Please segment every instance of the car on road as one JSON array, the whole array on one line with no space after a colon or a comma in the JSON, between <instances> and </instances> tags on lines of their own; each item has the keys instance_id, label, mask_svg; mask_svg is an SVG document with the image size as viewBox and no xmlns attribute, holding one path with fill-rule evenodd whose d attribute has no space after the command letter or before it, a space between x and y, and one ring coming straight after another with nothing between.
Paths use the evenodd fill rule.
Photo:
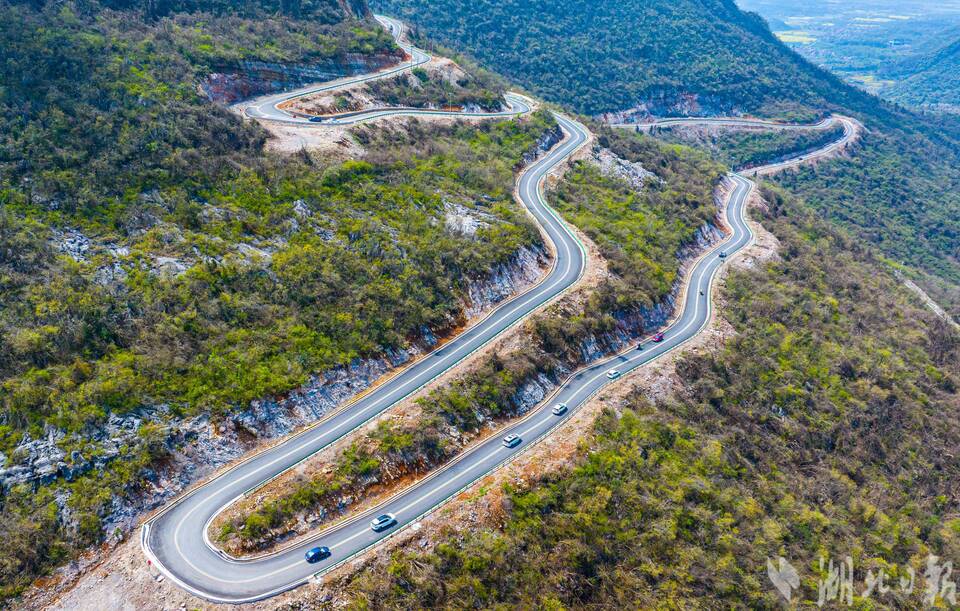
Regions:
<instances>
[{"instance_id":1,"label":"car on road","mask_svg":"<svg viewBox=\"0 0 960 611\"><path fill-rule=\"evenodd\" d=\"M522 439L518 435L514 434L510 434L503 438L503 445L508 448L513 448L517 446L521 443Z\"/></svg>"},{"instance_id":2,"label":"car on road","mask_svg":"<svg viewBox=\"0 0 960 611\"><path fill-rule=\"evenodd\" d=\"M307 551L305 555L306 562L311 564L319 562L331 556L331 552L329 548L325 546L321 546L319 547L315 547Z\"/></svg>"},{"instance_id":3,"label":"car on road","mask_svg":"<svg viewBox=\"0 0 960 611\"><path fill-rule=\"evenodd\" d=\"M314 123L320 123L325 121L326 120L322 117L318 116L314 116L309 118L309 122Z\"/></svg>"},{"instance_id":4,"label":"car on road","mask_svg":"<svg viewBox=\"0 0 960 611\"><path fill-rule=\"evenodd\" d=\"M664 340L664 336L663 332L658 332L652 337L652 341L658 343L663 341Z\"/></svg>"},{"instance_id":5,"label":"car on road","mask_svg":"<svg viewBox=\"0 0 960 611\"><path fill-rule=\"evenodd\" d=\"M387 513L377 517L371 521L371 529L376 532L381 532L395 525L397 521L394 515L395 514Z\"/></svg>"},{"instance_id":6,"label":"car on road","mask_svg":"<svg viewBox=\"0 0 960 611\"><path fill-rule=\"evenodd\" d=\"M568 408L565 403L557 403L552 409L552 413L557 416L562 415L567 412Z\"/></svg>"},{"instance_id":7,"label":"car on road","mask_svg":"<svg viewBox=\"0 0 960 611\"><path fill-rule=\"evenodd\" d=\"M718 255L720 259L721 258L725 258L727 257L727 253L724 251L720 251Z\"/></svg>"},{"instance_id":8,"label":"car on road","mask_svg":"<svg viewBox=\"0 0 960 611\"><path fill-rule=\"evenodd\" d=\"M611 369L613 370L608 371L606 375L607 378L613 380L618 378L622 375L620 371L616 369Z\"/></svg>"}]
</instances>

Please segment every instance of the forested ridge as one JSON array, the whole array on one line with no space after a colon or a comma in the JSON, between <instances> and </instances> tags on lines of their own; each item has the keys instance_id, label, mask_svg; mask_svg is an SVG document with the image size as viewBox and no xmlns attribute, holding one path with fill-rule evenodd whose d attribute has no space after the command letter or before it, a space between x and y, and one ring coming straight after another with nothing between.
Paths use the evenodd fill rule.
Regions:
<instances>
[{"instance_id":1,"label":"forested ridge","mask_svg":"<svg viewBox=\"0 0 960 611\"><path fill-rule=\"evenodd\" d=\"M812 152L840 139L843 135L843 126L837 125L830 129L805 131L773 130L758 129L754 130L732 129L709 127L679 127L655 128L651 133L659 140L684 144L707 150L715 159L736 169L749 168L773 163Z\"/></svg>"},{"instance_id":2,"label":"forested ridge","mask_svg":"<svg viewBox=\"0 0 960 611\"><path fill-rule=\"evenodd\" d=\"M892 128L869 130L848 156L823 164L799 168L772 179L804 198L806 202L883 252L894 264L917 268L940 277L920 275L927 287L960 286L960 228L957 220L960 215L960 176L951 162L940 163L935 154L952 156L951 148L935 144L930 138ZM655 131L658 138L707 148L718 159L735 167L748 167L807 152L838 138L839 128L825 132L778 132L723 130L672 129ZM957 297L950 298L951 289L944 288L947 306L953 307Z\"/></svg>"},{"instance_id":3,"label":"forested ridge","mask_svg":"<svg viewBox=\"0 0 960 611\"><path fill-rule=\"evenodd\" d=\"M436 40L476 57L484 65L535 91L544 98L591 115L621 111L646 103L658 109L702 107L705 112L760 111L781 115L789 108L818 109L846 102L865 104L868 96L845 86L830 74L811 65L779 43L759 16L741 12L731 0L627 1L599 0L478 1L448 0L376 0L374 8L406 20Z\"/></svg>"},{"instance_id":4,"label":"forested ridge","mask_svg":"<svg viewBox=\"0 0 960 611\"><path fill-rule=\"evenodd\" d=\"M211 71L247 60L314 63L355 52L368 54L397 52L388 34L366 22L325 25L310 20L256 19L230 15L217 19L208 14L181 13L153 22L126 11L100 10L84 15L82 5L50 3L38 7L1 3L0 35L5 53L2 74L0 133L0 200L7 206L31 211L57 221L116 229L124 223L123 215L136 208L136 198L146 191L168 189L182 198L191 198L218 181L236 176L239 167L255 168L261 154L264 132L205 100L197 91L198 80Z\"/></svg>"},{"instance_id":5,"label":"forested ridge","mask_svg":"<svg viewBox=\"0 0 960 611\"><path fill-rule=\"evenodd\" d=\"M960 37L953 42L929 54L911 57L884 67L881 71L881 75L898 80L892 86L884 88L882 94L902 103L917 106L935 108L943 108L952 112L960 112Z\"/></svg>"}]
</instances>

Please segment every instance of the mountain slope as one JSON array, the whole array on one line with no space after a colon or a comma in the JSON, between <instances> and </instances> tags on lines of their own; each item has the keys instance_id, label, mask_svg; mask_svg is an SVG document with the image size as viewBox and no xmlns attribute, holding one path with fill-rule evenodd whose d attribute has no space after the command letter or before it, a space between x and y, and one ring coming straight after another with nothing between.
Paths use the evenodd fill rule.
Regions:
<instances>
[{"instance_id":1,"label":"mountain slope","mask_svg":"<svg viewBox=\"0 0 960 611\"><path fill-rule=\"evenodd\" d=\"M884 571L891 591L863 602L873 608L921 608L923 587L908 592L894 586L912 570L920 584L928 552L952 559L960 552L960 532L955 485L960 469L949 453L959 442L960 335L924 310L870 254L794 203L769 192L770 211L762 221L780 239L782 260L730 273L722 314L737 332L714 353L689 355L676 364L676 394L663 396L673 367L652 382L636 379L637 388L622 400L614 399L568 469L532 484L515 475L501 497L491 484L470 495L470 522L450 527L430 549L406 549L375 561L344 589L354 608L501 608L598 609L649 608L782 608L782 600L767 578L767 559L783 556L796 567L802 580L793 600L817 601L817 581L828 578L825 568L817 571L818 558L854 556L859 585L866 571Z\"/></svg>"},{"instance_id":2,"label":"mountain slope","mask_svg":"<svg viewBox=\"0 0 960 611\"><path fill-rule=\"evenodd\" d=\"M930 120L910 113L843 83L786 48L759 17L741 11L727 0L630 0L506 2L451 0L379 0L375 6L402 16L444 42L477 58L551 100L587 113L613 112L631 114L650 112L658 115L752 113L787 119L797 115L838 111L858 117L869 130L852 158L784 178L814 207L854 233L864 237L892 259L956 284L960 282L960 129L956 121Z\"/></svg>"},{"instance_id":3,"label":"mountain slope","mask_svg":"<svg viewBox=\"0 0 960 611\"><path fill-rule=\"evenodd\" d=\"M481 62L550 100L589 114L620 111L645 103L658 113L682 109L716 112L772 110L783 101L818 109L829 103L864 102L866 95L841 85L838 80L804 61L777 41L760 17L740 11L732 0L681 0L677 2L629 0L624 2L580 0L492 1L464 2L460 0L378 0L373 7L403 18L423 28L430 37L475 55Z\"/></svg>"},{"instance_id":4,"label":"mountain slope","mask_svg":"<svg viewBox=\"0 0 960 611\"><path fill-rule=\"evenodd\" d=\"M0 36L6 57L0 69L0 177L0 201L20 205L28 193L31 205L65 221L117 225L116 214L129 205L108 201L133 193L175 185L193 193L253 162L260 156L264 133L208 101L196 91L198 82L213 71L237 70L248 62L264 62L323 65L335 71L347 66L351 54L391 62L398 52L388 35L370 23L352 19L333 24L264 15L249 18L232 15L216 18L207 13L179 13L154 23L137 12L103 9L84 14L89 8L48 3L35 10L28 5L0 4Z\"/></svg>"},{"instance_id":5,"label":"mountain slope","mask_svg":"<svg viewBox=\"0 0 960 611\"><path fill-rule=\"evenodd\" d=\"M570 469L536 482L536 472L508 478L518 486L499 496L492 485L468 492L467 515L432 539L422 532L412 538L426 550L409 548L371 565L344 589L354 608L780 608L782 600L768 581L766 560L782 555L797 567L802 580L794 600L816 601L817 581L829 577L816 559L854 557L858 577L883 570L891 586L913 571L919 584L931 553L949 559L960 553L960 503L954 489L959 470L953 456L960 413L960 334L922 307L891 272L891 258L916 266L956 286L960 281L960 131L950 119L933 124L826 79L807 88L806 81L816 70L800 65L761 97L746 100L742 108L837 108L861 118L869 132L849 156L778 178L783 190L768 188L762 222L780 241L780 259L729 274L721 314L736 331L715 353L690 355L677 365L677 394L665 397L661 378L612 405ZM631 57L604 81L569 85L577 99L556 76L623 61L616 50L597 59L590 55L594 38L605 49L603 27L615 26L616 18L594 27L594 15L618 15L628 23L634 11L663 18L627 35L645 41L677 27L666 3L596 2L571 18L558 3L533 3L527 24L511 15L527 10L513 2L493 20L483 18L473 3L444 0L417 5L406 0L381 2L407 12L432 34L447 26L460 37L449 42L495 66L518 61L517 73L553 100L597 112L617 103L621 111L636 103L618 98L625 74L685 75L682 90L693 91L708 79L688 72L682 59L692 46L707 57L727 31L741 31L740 16L711 28L705 23L722 13L714 2L679 2L696 16L685 22L671 52L645 58L655 67ZM521 51L546 58L555 49L520 31L554 19L586 26L566 34L570 41L562 69L525 72ZM914 608L923 605L921 587L908 592L895 588L858 603L879 608ZM760 59L746 46L735 62L767 67L783 55L775 40ZM749 66L725 67L727 76L749 74ZM507 42L504 60L491 40ZM559 31L549 44L563 45ZM703 43L704 31L719 39ZM736 95L753 95L745 86Z\"/></svg>"},{"instance_id":6,"label":"mountain slope","mask_svg":"<svg viewBox=\"0 0 960 611\"><path fill-rule=\"evenodd\" d=\"M203 95L213 73L265 89L370 70L401 59L390 35L366 18L363 2L303 2L299 19L268 3L220 3L201 13L188 3L112 5L88 2L0 3L0 291L0 534L0 602L78 552L131 525L147 497L188 481L207 463L181 450L209 434L238 454L251 433L241 419L253 400L272 401L325 372L360 377L350 365L386 368L389 360L462 323L466 306L484 307L539 271L540 234L512 199L514 171L555 127L548 115L425 131L407 146L358 134L355 145L367 158L351 160L307 153L281 157L265 149L265 131Z\"/></svg>"},{"instance_id":7,"label":"mountain slope","mask_svg":"<svg viewBox=\"0 0 960 611\"><path fill-rule=\"evenodd\" d=\"M914 106L960 110L960 39L931 54L907 59L888 68L886 75L899 79L897 83L883 91L882 94L901 103Z\"/></svg>"}]
</instances>

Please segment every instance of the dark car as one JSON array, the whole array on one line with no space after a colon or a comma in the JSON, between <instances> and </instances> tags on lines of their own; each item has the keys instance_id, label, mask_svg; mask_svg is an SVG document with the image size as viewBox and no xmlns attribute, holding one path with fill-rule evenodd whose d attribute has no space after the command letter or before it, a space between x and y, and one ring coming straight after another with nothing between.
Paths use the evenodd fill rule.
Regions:
<instances>
[{"instance_id":1,"label":"dark car","mask_svg":"<svg viewBox=\"0 0 960 611\"><path fill-rule=\"evenodd\" d=\"M664 339L664 335L662 332L658 332L652 337L652 341L658 343L663 341Z\"/></svg>"},{"instance_id":2,"label":"dark car","mask_svg":"<svg viewBox=\"0 0 960 611\"><path fill-rule=\"evenodd\" d=\"M309 118L309 122L315 123L319 123L324 121L325 119L322 117L316 116L314 116Z\"/></svg>"},{"instance_id":3,"label":"dark car","mask_svg":"<svg viewBox=\"0 0 960 611\"><path fill-rule=\"evenodd\" d=\"M395 525L398 522L393 514L387 513L377 517L371 521L371 528L376 532L381 532Z\"/></svg>"},{"instance_id":4,"label":"dark car","mask_svg":"<svg viewBox=\"0 0 960 611\"><path fill-rule=\"evenodd\" d=\"M321 546L319 547L315 547L306 552L305 557L306 561L311 564L319 562L331 556L331 552L329 548L325 546Z\"/></svg>"},{"instance_id":5,"label":"dark car","mask_svg":"<svg viewBox=\"0 0 960 611\"><path fill-rule=\"evenodd\" d=\"M521 443L521 439L518 435L512 434L503 438L503 445L508 448L513 448L517 446Z\"/></svg>"},{"instance_id":6,"label":"dark car","mask_svg":"<svg viewBox=\"0 0 960 611\"><path fill-rule=\"evenodd\" d=\"M727 257L727 253L724 251L722 251L718 253L719 258L725 258Z\"/></svg>"}]
</instances>

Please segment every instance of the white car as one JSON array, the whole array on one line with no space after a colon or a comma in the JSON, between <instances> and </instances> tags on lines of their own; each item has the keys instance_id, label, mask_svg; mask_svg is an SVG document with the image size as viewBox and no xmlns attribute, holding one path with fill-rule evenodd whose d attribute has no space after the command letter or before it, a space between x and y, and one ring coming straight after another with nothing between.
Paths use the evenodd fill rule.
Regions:
<instances>
[{"instance_id":1,"label":"white car","mask_svg":"<svg viewBox=\"0 0 960 611\"><path fill-rule=\"evenodd\" d=\"M557 416L560 416L567 412L568 408L565 403L557 403L552 409L552 413Z\"/></svg>"},{"instance_id":2,"label":"white car","mask_svg":"<svg viewBox=\"0 0 960 611\"><path fill-rule=\"evenodd\" d=\"M513 448L517 446L522 442L521 438L515 434L511 434L504 437L502 441L503 445L508 448Z\"/></svg>"},{"instance_id":3,"label":"white car","mask_svg":"<svg viewBox=\"0 0 960 611\"><path fill-rule=\"evenodd\" d=\"M609 371L608 371L606 375L607 378L611 380L618 379L621 375L621 371L620 373L617 369L613 369Z\"/></svg>"}]
</instances>

